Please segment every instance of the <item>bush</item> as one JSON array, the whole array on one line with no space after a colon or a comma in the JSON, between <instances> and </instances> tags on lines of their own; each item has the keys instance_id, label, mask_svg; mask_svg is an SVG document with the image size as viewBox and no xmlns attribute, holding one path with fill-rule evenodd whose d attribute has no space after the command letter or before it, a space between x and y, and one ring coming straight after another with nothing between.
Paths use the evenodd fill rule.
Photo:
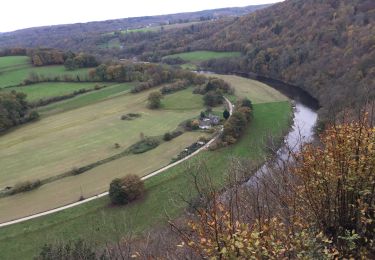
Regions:
<instances>
[{"instance_id":1,"label":"bush","mask_svg":"<svg viewBox=\"0 0 375 260\"><path fill-rule=\"evenodd\" d=\"M159 140L155 138L149 137L147 137L133 145L129 148L130 152L134 154L138 154L146 152L155 148L160 144Z\"/></svg>"},{"instance_id":2,"label":"bush","mask_svg":"<svg viewBox=\"0 0 375 260\"><path fill-rule=\"evenodd\" d=\"M151 109L157 109L161 107L161 103L162 95L159 91L157 91L149 94L148 101L148 107Z\"/></svg>"},{"instance_id":3,"label":"bush","mask_svg":"<svg viewBox=\"0 0 375 260\"><path fill-rule=\"evenodd\" d=\"M118 178L113 180L110 185L109 194L110 199L113 204L118 205L122 205L127 204L135 200L140 197L144 194L144 184L140 177L136 175L128 175L123 178Z\"/></svg>"},{"instance_id":4,"label":"bush","mask_svg":"<svg viewBox=\"0 0 375 260\"><path fill-rule=\"evenodd\" d=\"M11 195L13 195L19 193L30 191L37 188L41 185L41 181L39 180L35 180L33 181L27 181L18 183L11 189L10 194Z\"/></svg>"},{"instance_id":5,"label":"bush","mask_svg":"<svg viewBox=\"0 0 375 260\"><path fill-rule=\"evenodd\" d=\"M168 132L164 134L163 139L165 141L169 141L181 135L182 135L183 132L179 131L175 131L171 132Z\"/></svg>"},{"instance_id":6,"label":"bush","mask_svg":"<svg viewBox=\"0 0 375 260\"><path fill-rule=\"evenodd\" d=\"M121 120L131 120L141 117L141 114L133 113L129 113L125 115L123 115L121 116Z\"/></svg>"},{"instance_id":7,"label":"bush","mask_svg":"<svg viewBox=\"0 0 375 260\"><path fill-rule=\"evenodd\" d=\"M70 241L66 244L48 244L44 245L38 257L34 258L37 260L54 260L75 259L81 259L90 260L99 259L95 252L95 248L94 248L81 239L76 241Z\"/></svg>"},{"instance_id":8,"label":"bush","mask_svg":"<svg viewBox=\"0 0 375 260\"><path fill-rule=\"evenodd\" d=\"M168 133L165 133L163 138L165 141L169 141L172 140L172 136L171 133L167 132Z\"/></svg>"}]
</instances>

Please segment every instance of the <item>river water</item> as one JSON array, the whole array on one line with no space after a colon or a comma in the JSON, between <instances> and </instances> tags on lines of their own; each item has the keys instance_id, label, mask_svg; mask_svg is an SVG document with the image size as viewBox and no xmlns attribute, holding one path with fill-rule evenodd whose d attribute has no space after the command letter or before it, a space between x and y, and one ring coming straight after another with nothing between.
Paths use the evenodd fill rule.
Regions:
<instances>
[{"instance_id":1,"label":"river water","mask_svg":"<svg viewBox=\"0 0 375 260\"><path fill-rule=\"evenodd\" d=\"M314 128L317 122L318 117L317 110L319 107L318 101L312 97L306 92L300 88L283 83L279 81L262 78L256 78L260 81L278 90L292 100L293 106L293 123L288 133L284 139L284 143L277 151L275 158L271 161L266 163L248 180L247 184L251 186L252 184L256 183L258 179L269 172L269 167L272 167L276 164L287 160L290 156L290 152L298 152L302 145L313 141L315 133Z\"/></svg>"},{"instance_id":2,"label":"river water","mask_svg":"<svg viewBox=\"0 0 375 260\"><path fill-rule=\"evenodd\" d=\"M319 105L318 101L301 88L284 83L280 81L258 76L254 78L253 76L245 73L234 73L235 75L260 81L277 90L289 98L293 104L293 123L288 133L284 139L284 143L277 151L275 158L271 161L266 163L249 179L248 184L256 182L257 178L269 171L268 168L277 163L287 159L290 155L290 151L297 152L303 144L310 142L314 139L314 128L317 122L318 117L317 110L319 109ZM205 71L199 71L199 73L208 74L212 74L215 72Z\"/></svg>"}]
</instances>

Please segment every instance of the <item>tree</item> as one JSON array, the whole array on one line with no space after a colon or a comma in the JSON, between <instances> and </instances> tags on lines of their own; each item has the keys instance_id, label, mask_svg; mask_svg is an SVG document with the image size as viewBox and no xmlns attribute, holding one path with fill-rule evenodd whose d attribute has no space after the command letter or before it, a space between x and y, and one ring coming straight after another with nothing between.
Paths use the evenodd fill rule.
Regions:
<instances>
[{"instance_id":1,"label":"tree","mask_svg":"<svg viewBox=\"0 0 375 260\"><path fill-rule=\"evenodd\" d=\"M118 205L122 205L130 203L138 198L143 195L144 191L144 184L140 177L136 175L128 175L121 179L119 178L113 180L110 185L109 194L110 199L113 204Z\"/></svg>"},{"instance_id":2,"label":"tree","mask_svg":"<svg viewBox=\"0 0 375 260\"><path fill-rule=\"evenodd\" d=\"M243 107L247 107L251 109L252 110L253 110L253 106L251 100L247 99L249 98L245 98L241 100L240 106Z\"/></svg>"},{"instance_id":3,"label":"tree","mask_svg":"<svg viewBox=\"0 0 375 260\"><path fill-rule=\"evenodd\" d=\"M148 99L148 107L151 109L157 109L161 107L161 100L163 96L162 95L159 91L157 91L149 94Z\"/></svg>"},{"instance_id":4,"label":"tree","mask_svg":"<svg viewBox=\"0 0 375 260\"><path fill-rule=\"evenodd\" d=\"M371 127L366 118L354 123L346 123L329 127L320 137L321 145L317 146L310 144L304 146L302 152L295 156L296 166L292 167L291 171L298 181L296 187L299 214L305 217L307 221L311 222L338 245L340 251L355 258L364 259L374 254L375 242L374 238L375 224L374 210L375 206L375 127ZM366 251L371 254L364 257Z\"/></svg>"},{"instance_id":5,"label":"tree","mask_svg":"<svg viewBox=\"0 0 375 260\"><path fill-rule=\"evenodd\" d=\"M69 58L67 59L66 60L64 64L64 68L65 66L66 70L75 70L77 67L74 61L72 60L74 59Z\"/></svg>"},{"instance_id":6,"label":"tree","mask_svg":"<svg viewBox=\"0 0 375 260\"><path fill-rule=\"evenodd\" d=\"M223 103L223 94L218 90L214 91L210 91L205 94L203 98L204 100L205 105L208 106L213 107Z\"/></svg>"},{"instance_id":7,"label":"tree","mask_svg":"<svg viewBox=\"0 0 375 260\"><path fill-rule=\"evenodd\" d=\"M226 108L223 113L223 117L227 120L230 116L230 114L228 110Z\"/></svg>"}]
</instances>

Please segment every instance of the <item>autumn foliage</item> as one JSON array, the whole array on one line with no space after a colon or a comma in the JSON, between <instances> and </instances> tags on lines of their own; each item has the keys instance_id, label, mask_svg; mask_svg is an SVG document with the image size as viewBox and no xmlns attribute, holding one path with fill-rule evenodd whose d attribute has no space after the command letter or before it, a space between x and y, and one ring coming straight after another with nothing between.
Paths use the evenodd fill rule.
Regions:
<instances>
[{"instance_id":1,"label":"autumn foliage","mask_svg":"<svg viewBox=\"0 0 375 260\"><path fill-rule=\"evenodd\" d=\"M245 186L236 187L235 191L229 190L224 194L214 193L210 195L210 204L196 209L196 214L187 223L187 227L179 228L172 224L183 242L178 246L189 248L202 258L219 259L280 259L311 258L322 259L357 258L368 259L374 255L375 213L375 127L371 126L365 116L358 121L329 127L320 137L320 144L305 144L300 151L292 154L292 160L285 162L287 171L277 173L277 177L273 179L272 174L266 174L264 178L268 180L249 187Z\"/></svg>"},{"instance_id":2,"label":"autumn foliage","mask_svg":"<svg viewBox=\"0 0 375 260\"><path fill-rule=\"evenodd\" d=\"M351 251L350 247L360 248L365 244L371 245L374 249L375 219L374 211L375 207L375 127L370 127L366 119L362 118L360 122L350 123L330 127L320 136L321 146L306 145L301 153L296 156L296 166L291 169L292 174L296 176L298 183L297 189L299 213L311 221L328 236L332 238L343 251Z\"/></svg>"}]
</instances>

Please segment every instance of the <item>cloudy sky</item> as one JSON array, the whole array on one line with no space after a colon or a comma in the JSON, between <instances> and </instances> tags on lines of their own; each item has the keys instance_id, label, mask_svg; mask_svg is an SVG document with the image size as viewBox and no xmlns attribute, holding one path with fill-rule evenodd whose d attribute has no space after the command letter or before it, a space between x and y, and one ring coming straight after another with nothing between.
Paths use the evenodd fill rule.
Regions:
<instances>
[{"instance_id":1,"label":"cloudy sky","mask_svg":"<svg viewBox=\"0 0 375 260\"><path fill-rule=\"evenodd\" d=\"M189 0L185 1L169 0L134 0L130 1L126 0L66 0L62 1L50 0L7 0L1 3L0 28L0 32L5 32L25 28L39 26L93 21L130 17L153 15L175 13L227 7L243 6L278 2L282 0Z\"/></svg>"}]
</instances>

